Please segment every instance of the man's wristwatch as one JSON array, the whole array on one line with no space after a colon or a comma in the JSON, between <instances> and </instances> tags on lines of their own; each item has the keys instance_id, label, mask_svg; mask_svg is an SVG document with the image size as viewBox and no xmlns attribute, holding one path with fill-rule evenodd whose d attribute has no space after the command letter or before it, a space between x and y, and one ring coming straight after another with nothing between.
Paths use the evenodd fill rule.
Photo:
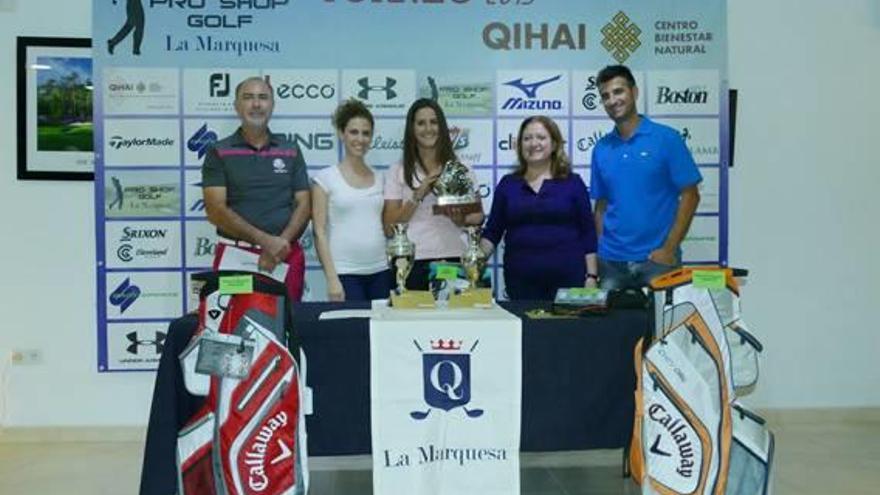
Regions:
<instances>
[{"instance_id":1,"label":"man's wristwatch","mask_svg":"<svg viewBox=\"0 0 880 495\"><path fill-rule=\"evenodd\" d=\"M585 278L588 279L586 280L592 279L596 280L598 283L599 279L599 278L597 274L588 273Z\"/></svg>"}]
</instances>

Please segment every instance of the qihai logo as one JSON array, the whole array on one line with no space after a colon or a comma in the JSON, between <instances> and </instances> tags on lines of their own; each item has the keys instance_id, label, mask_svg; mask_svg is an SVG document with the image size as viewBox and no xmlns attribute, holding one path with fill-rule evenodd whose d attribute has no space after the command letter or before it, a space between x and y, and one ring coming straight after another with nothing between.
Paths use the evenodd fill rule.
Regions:
<instances>
[{"instance_id":1,"label":"qihai logo","mask_svg":"<svg viewBox=\"0 0 880 495\"><path fill-rule=\"evenodd\" d=\"M431 352L425 352L416 340L412 341L416 348L422 353L423 369L424 399L429 408L424 411L417 410L410 413L411 417L416 420L424 420L434 408L440 409L447 412L460 407L469 418L477 418L483 415L484 411L480 409L466 407L470 402L471 398L470 359L472 353L479 343L478 339L467 352L462 351L463 341L451 339L430 340Z\"/></svg>"}]
</instances>

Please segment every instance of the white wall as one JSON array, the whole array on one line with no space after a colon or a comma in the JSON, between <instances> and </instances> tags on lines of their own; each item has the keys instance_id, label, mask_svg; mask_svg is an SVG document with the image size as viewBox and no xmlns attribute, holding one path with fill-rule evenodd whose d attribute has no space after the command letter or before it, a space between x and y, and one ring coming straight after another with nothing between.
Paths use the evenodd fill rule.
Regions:
<instances>
[{"instance_id":1,"label":"white wall","mask_svg":"<svg viewBox=\"0 0 880 495\"><path fill-rule=\"evenodd\" d=\"M784 0L769 2L729 0L730 85L741 90L735 167L731 172L731 262L752 269L751 283L745 290L744 313L767 347L760 386L751 402L778 407L880 405L880 331L876 323L880 314L880 233L875 196L880 186L880 161L878 157L880 105L875 89L880 85L880 6L873 0L810 1Z\"/></svg>"},{"instance_id":2,"label":"white wall","mask_svg":"<svg viewBox=\"0 0 880 495\"><path fill-rule=\"evenodd\" d=\"M880 184L874 132L879 129L880 101L869 91L880 84L880 64L875 50L880 44L880 7L870 0L760 2L756 0L729 0L731 85L741 91L735 168L731 172L731 261L753 271L744 306L749 323L766 345L762 382L751 402L763 407L783 407L880 405L880 368L875 363L880 346L877 320L880 238L871 197ZM15 35L90 37L90 0L6 0L2 6L14 8L0 13L0 65L1 108L8 109L0 124L2 227L0 258L4 263L0 294L4 320L0 325L0 374L0 423L7 426L56 425L144 425L148 414L153 375L141 373L96 373L93 187L91 183L18 182L15 178ZM8 355L11 348L41 348L46 363L30 367L8 367Z\"/></svg>"},{"instance_id":3,"label":"white wall","mask_svg":"<svg viewBox=\"0 0 880 495\"><path fill-rule=\"evenodd\" d=\"M89 182L24 182L15 180L16 156L15 37L19 35L91 37L91 0L16 0L12 11L0 11L0 89L0 108L6 109L0 123L0 204L2 208L0 303L2 318L0 322L0 372L7 371L6 386L0 393L8 401L5 418L0 417L0 423L9 426L51 425L135 425L147 423L153 379L153 374L120 373L98 374L96 353L95 234L93 207L93 184ZM39 348L44 354L44 365L7 367L9 352L13 348Z\"/></svg>"}]
</instances>

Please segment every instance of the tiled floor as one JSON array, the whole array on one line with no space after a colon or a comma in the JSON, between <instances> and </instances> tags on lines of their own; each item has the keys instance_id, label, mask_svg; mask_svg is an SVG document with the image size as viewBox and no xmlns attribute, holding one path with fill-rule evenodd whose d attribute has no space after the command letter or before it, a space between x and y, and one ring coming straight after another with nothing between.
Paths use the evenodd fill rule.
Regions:
<instances>
[{"instance_id":1,"label":"tiled floor","mask_svg":"<svg viewBox=\"0 0 880 495\"><path fill-rule=\"evenodd\" d=\"M777 438L775 493L783 495L877 495L880 491L880 409L857 410L788 411L771 413L766 416ZM92 442L82 440L96 434L76 435L54 432L18 432L8 430L0 433L0 495L34 494L49 495L136 495L140 472L141 442L125 441L125 435L116 434L113 442ZM638 487L621 477L618 451L606 452L543 454L527 454L522 457L521 485L523 495L639 494ZM368 495L372 492L368 457L312 459L311 492L315 495Z\"/></svg>"}]
</instances>

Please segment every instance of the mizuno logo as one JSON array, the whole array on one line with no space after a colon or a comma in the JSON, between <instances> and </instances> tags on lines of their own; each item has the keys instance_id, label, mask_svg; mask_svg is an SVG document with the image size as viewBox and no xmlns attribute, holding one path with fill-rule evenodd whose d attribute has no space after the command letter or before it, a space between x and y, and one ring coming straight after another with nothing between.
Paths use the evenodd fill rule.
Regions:
<instances>
[{"instance_id":1,"label":"mizuno logo","mask_svg":"<svg viewBox=\"0 0 880 495\"><path fill-rule=\"evenodd\" d=\"M545 80L532 83L524 83L522 78L511 81L505 82L504 85L512 86L520 90L529 98L536 98L537 90L542 86L560 79L561 78L561 74Z\"/></svg>"}]
</instances>

